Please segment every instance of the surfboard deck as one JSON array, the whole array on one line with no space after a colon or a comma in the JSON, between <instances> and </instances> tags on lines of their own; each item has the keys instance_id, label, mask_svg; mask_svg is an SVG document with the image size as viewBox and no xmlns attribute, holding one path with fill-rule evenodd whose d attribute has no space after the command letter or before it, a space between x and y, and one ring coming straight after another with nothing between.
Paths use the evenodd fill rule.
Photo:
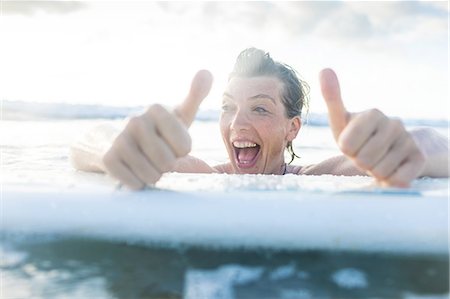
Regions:
<instances>
[{"instance_id":1,"label":"surfboard deck","mask_svg":"<svg viewBox=\"0 0 450 299\"><path fill-rule=\"evenodd\" d=\"M301 183L316 182L312 189L294 187L284 182L275 184L269 180L280 180L277 176L266 177L251 176L255 180L266 180L265 184L255 184L241 176L182 175L174 174L157 188L138 192L117 189L110 185L85 188L38 185L31 186L9 185L3 186L1 232L12 235L36 234L94 238L146 244L162 243L176 245L180 244L224 248L262 248L296 250L314 249L411 253L444 254L448 253L448 196L444 187L448 180L443 180L430 184L426 182L414 189L377 189L353 180L347 181L347 186L327 189L326 183L330 184L330 178L309 178ZM242 186L231 187L239 179ZM322 182L324 187L317 188ZM292 176L291 180L300 180Z\"/></svg>"}]
</instances>

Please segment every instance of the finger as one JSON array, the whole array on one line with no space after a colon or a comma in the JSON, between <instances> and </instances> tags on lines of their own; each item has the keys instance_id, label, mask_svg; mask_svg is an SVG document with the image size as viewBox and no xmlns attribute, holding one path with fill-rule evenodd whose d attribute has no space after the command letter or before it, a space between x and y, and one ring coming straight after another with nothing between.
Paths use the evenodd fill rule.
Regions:
<instances>
[{"instance_id":1,"label":"finger","mask_svg":"<svg viewBox=\"0 0 450 299\"><path fill-rule=\"evenodd\" d=\"M422 171L425 165L425 160L424 156L420 153L415 153L407 158L395 171L385 182L389 185L404 188L409 187L411 181L417 178Z\"/></svg>"},{"instance_id":2,"label":"finger","mask_svg":"<svg viewBox=\"0 0 450 299\"><path fill-rule=\"evenodd\" d=\"M386 181L396 170L403 163L404 163L408 156L411 151L412 144L407 132L404 132L401 136L400 135L384 157L369 171L370 175L374 176L377 180L382 181Z\"/></svg>"},{"instance_id":3,"label":"finger","mask_svg":"<svg viewBox=\"0 0 450 299\"><path fill-rule=\"evenodd\" d=\"M193 121L200 105L203 100L208 94L211 88L213 79L212 75L209 71L205 70L200 70L194 77L191 84L190 90L185 100L179 105L175 109L175 113L182 121L188 128Z\"/></svg>"},{"instance_id":4,"label":"finger","mask_svg":"<svg viewBox=\"0 0 450 299\"><path fill-rule=\"evenodd\" d=\"M337 141L340 134L347 124L350 118L350 113L346 110L342 100L341 95L338 79L336 75L333 70L329 69L323 69L319 75L319 79L321 87L321 91L324 99L326 103L328 110L328 115L331 128L335 139Z\"/></svg>"},{"instance_id":5,"label":"finger","mask_svg":"<svg viewBox=\"0 0 450 299\"><path fill-rule=\"evenodd\" d=\"M389 119L383 115L379 120L376 128L373 134L370 138L359 151L355 157L360 167L371 170L381 161L394 146L399 139L404 135L405 131L404 127L401 121L393 119Z\"/></svg>"},{"instance_id":6,"label":"finger","mask_svg":"<svg viewBox=\"0 0 450 299\"><path fill-rule=\"evenodd\" d=\"M367 146L366 144L370 141L380 128L382 123L387 120L386 116L377 110L373 109L367 111L356 114L352 117L352 119L347 125L341 133L337 141L338 144L342 152L347 155L353 157L357 155L362 148Z\"/></svg>"},{"instance_id":7,"label":"finger","mask_svg":"<svg viewBox=\"0 0 450 299\"><path fill-rule=\"evenodd\" d=\"M118 145L121 160L139 180L143 182L147 185L151 185L158 181L162 174L151 164L140 150L136 144L132 141L130 137L122 136L123 140Z\"/></svg>"},{"instance_id":8,"label":"finger","mask_svg":"<svg viewBox=\"0 0 450 299\"><path fill-rule=\"evenodd\" d=\"M191 148L191 138L185 126L180 120L160 105L156 104L150 107L147 111L148 118L152 120L154 124L154 127L157 133L170 147L176 157L182 157L186 155L190 152Z\"/></svg>"},{"instance_id":9,"label":"finger","mask_svg":"<svg viewBox=\"0 0 450 299\"><path fill-rule=\"evenodd\" d=\"M134 190L138 190L145 187L145 183L140 180L120 159L117 155L111 152L107 152L103 158L103 162L105 167L106 172L111 176L119 180L123 184L127 187Z\"/></svg>"},{"instance_id":10,"label":"finger","mask_svg":"<svg viewBox=\"0 0 450 299\"><path fill-rule=\"evenodd\" d=\"M131 133L138 144L139 148L144 154L151 163L160 173L167 172L173 169L175 162L177 158L173 151L165 141L161 139L162 137L157 134L155 130L154 123L147 118L143 117L139 119L139 125L136 126L136 130L131 130Z\"/></svg>"},{"instance_id":11,"label":"finger","mask_svg":"<svg viewBox=\"0 0 450 299\"><path fill-rule=\"evenodd\" d=\"M356 155L355 158L357 161L358 166L364 169L369 170L375 167L389 151L404 131L403 126L400 121L396 120L391 120L383 121L385 118L381 118L378 125L375 130L373 134L365 144L361 148Z\"/></svg>"}]
</instances>

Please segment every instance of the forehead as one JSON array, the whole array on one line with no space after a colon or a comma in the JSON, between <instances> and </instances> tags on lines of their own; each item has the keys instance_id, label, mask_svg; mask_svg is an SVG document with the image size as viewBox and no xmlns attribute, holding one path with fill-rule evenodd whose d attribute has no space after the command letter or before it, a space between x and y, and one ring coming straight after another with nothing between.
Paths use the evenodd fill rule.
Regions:
<instances>
[{"instance_id":1,"label":"forehead","mask_svg":"<svg viewBox=\"0 0 450 299\"><path fill-rule=\"evenodd\" d=\"M279 99L282 93L282 84L277 78L273 77L252 77L248 78L244 77L233 77L229 82L226 88L225 93L230 94L234 99L241 98L245 99L252 97L256 95L263 94L267 95L275 99Z\"/></svg>"}]
</instances>

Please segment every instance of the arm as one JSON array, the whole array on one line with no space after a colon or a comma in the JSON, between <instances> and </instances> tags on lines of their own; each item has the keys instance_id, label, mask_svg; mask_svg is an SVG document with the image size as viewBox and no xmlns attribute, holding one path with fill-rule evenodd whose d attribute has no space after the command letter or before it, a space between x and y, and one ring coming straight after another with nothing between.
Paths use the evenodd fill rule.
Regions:
<instances>
[{"instance_id":1,"label":"arm","mask_svg":"<svg viewBox=\"0 0 450 299\"><path fill-rule=\"evenodd\" d=\"M72 145L70 151L70 160L73 167L79 170L93 172L107 172L103 159L106 152L110 149L116 138L121 132L121 129L109 123L104 123L93 128L84 135L81 140ZM188 155L176 160L174 168L170 171L184 173L206 173L219 172L202 160L192 156Z\"/></svg>"},{"instance_id":2,"label":"arm","mask_svg":"<svg viewBox=\"0 0 450 299\"><path fill-rule=\"evenodd\" d=\"M450 156L449 147L449 140L440 134L436 130L429 128L421 128L410 131L414 140L423 153L426 159L425 166L420 176L437 177L449 177L449 154Z\"/></svg>"},{"instance_id":3,"label":"arm","mask_svg":"<svg viewBox=\"0 0 450 299\"><path fill-rule=\"evenodd\" d=\"M428 128L421 128L410 131L410 133L415 142L424 155L425 159L425 164L422 172L418 174L418 177L422 177L426 176L431 177L449 177L449 158L448 139L438 133L434 129ZM358 175L364 176L369 175L362 169L356 166L356 164L349 158L343 155L327 159L319 163L300 168L297 174L314 175L321 175L325 174L351 176Z\"/></svg>"},{"instance_id":4,"label":"arm","mask_svg":"<svg viewBox=\"0 0 450 299\"><path fill-rule=\"evenodd\" d=\"M88 131L81 139L71 146L70 151L70 159L71 163L76 169L85 171L96 172L106 172L105 166L102 160L104 155L109 149L121 131L121 129L109 123L105 123L97 126Z\"/></svg>"},{"instance_id":5,"label":"arm","mask_svg":"<svg viewBox=\"0 0 450 299\"><path fill-rule=\"evenodd\" d=\"M298 169L297 174L308 175L323 175L327 174L331 175L354 176L360 175L361 176L368 176L365 172L359 169L350 159L343 155L339 155L325 160L319 163L306 166Z\"/></svg>"},{"instance_id":6,"label":"arm","mask_svg":"<svg viewBox=\"0 0 450 299\"><path fill-rule=\"evenodd\" d=\"M127 187L137 190L153 184L158 181L165 172L173 171L179 165L183 164L177 160L186 156L191 151L191 139L188 129L193 120L201 102L208 95L212 82L212 75L207 71L199 71L193 79L189 93L185 100L172 111L169 111L157 104L150 106L144 114L130 118L124 129L116 129L110 126L101 126L94 129L90 132L79 142L72 147L71 156L72 163L76 168L81 170L105 172L116 178ZM188 168L186 163L190 160L186 157L184 169Z\"/></svg>"},{"instance_id":7,"label":"arm","mask_svg":"<svg viewBox=\"0 0 450 299\"><path fill-rule=\"evenodd\" d=\"M339 83L333 70L327 69L321 72L320 77L322 93L327 105L330 124L335 139L341 151L357 168L373 177L383 186L408 187L410 182L419 176L448 176L448 142L431 129L425 129L408 132L400 120L387 117L381 111L374 109L358 113L349 113L345 108L341 97Z\"/></svg>"}]
</instances>

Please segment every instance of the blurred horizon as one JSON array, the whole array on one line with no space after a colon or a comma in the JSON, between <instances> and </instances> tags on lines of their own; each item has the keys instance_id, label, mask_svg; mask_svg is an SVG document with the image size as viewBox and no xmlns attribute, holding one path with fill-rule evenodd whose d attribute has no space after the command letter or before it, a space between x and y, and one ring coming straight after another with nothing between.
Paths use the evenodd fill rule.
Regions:
<instances>
[{"instance_id":1,"label":"blurred horizon","mask_svg":"<svg viewBox=\"0 0 450 299\"><path fill-rule=\"evenodd\" d=\"M223 90L237 54L245 48L254 46L268 51L274 59L291 65L311 87L310 113L325 113L326 109L320 94L317 77L319 71L327 66L335 69L340 80L344 101L350 112L378 108L388 115L406 118L449 119L448 22L449 7L447 1L414 1L358 2L354 1L240 2L218 2L68 1L1 1L0 34L2 44L0 51L0 100L51 103L89 104L123 107L148 105L157 102L174 106L183 99L193 76L198 69L209 69L215 77L213 89L202 105L202 109L219 109Z\"/></svg>"},{"instance_id":2,"label":"blurred horizon","mask_svg":"<svg viewBox=\"0 0 450 299\"><path fill-rule=\"evenodd\" d=\"M42 103L19 101L13 101L3 100L1 108L2 108L1 115L4 121L65 121L76 120L102 120L106 121L113 120L122 120L128 117L140 114L147 108L144 106L114 106L90 104L56 103ZM433 127L437 129L448 129L450 124L450 120L445 118L424 118L404 117L400 119L406 127ZM327 112L319 113L312 111L304 111L302 114L302 121L304 125L315 127L328 127L329 125ZM200 107L194 121L218 123L222 109L207 109ZM441 130L444 135L449 133Z\"/></svg>"}]
</instances>

